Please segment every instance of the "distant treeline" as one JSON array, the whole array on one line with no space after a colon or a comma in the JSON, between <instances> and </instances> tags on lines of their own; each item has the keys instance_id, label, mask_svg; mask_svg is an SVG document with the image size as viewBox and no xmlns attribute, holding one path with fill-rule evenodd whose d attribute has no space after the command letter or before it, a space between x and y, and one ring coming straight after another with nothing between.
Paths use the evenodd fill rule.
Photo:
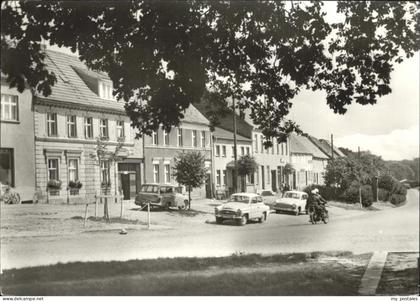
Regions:
<instances>
[{"instance_id":1,"label":"distant treeline","mask_svg":"<svg viewBox=\"0 0 420 301\"><path fill-rule=\"evenodd\" d=\"M399 181L406 179L413 184L420 182L419 172L420 168L420 163L419 158L416 158L412 160L400 160L402 161L388 160L388 161L380 159L382 161L379 165L383 165L383 168ZM346 148L340 148L341 151L346 155L350 157L357 157L357 152L354 152ZM378 157L372 154L372 156L378 158ZM362 152L365 154L367 152Z\"/></svg>"}]
</instances>

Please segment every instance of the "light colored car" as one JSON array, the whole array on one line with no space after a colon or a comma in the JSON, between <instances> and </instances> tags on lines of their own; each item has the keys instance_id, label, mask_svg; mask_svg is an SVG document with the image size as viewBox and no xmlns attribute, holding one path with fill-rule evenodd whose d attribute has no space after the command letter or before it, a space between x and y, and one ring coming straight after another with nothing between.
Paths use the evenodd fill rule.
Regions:
<instances>
[{"instance_id":1,"label":"light colored car","mask_svg":"<svg viewBox=\"0 0 420 301\"><path fill-rule=\"evenodd\" d=\"M276 212L277 213L279 213L283 211L295 213L293 214L298 215L303 212L307 213L306 207L306 203L308 198L308 194L304 192L298 191L288 191L283 194L282 198L276 201L273 208Z\"/></svg>"},{"instance_id":2,"label":"light colored car","mask_svg":"<svg viewBox=\"0 0 420 301\"><path fill-rule=\"evenodd\" d=\"M275 194L272 190L258 190L257 193L259 195L263 198L263 202L271 207L273 206L275 202L279 197L279 196Z\"/></svg>"},{"instance_id":3,"label":"light colored car","mask_svg":"<svg viewBox=\"0 0 420 301\"><path fill-rule=\"evenodd\" d=\"M157 207L161 207L169 209L171 207L178 207L179 209L183 209L187 206L188 202L188 197L180 193L182 188L171 185L165 184L142 184L140 191L136 196L135 200L135 204L143 207L148 203L150 203L150 206Z\"/></svg>"},{"instance_id":4,"label":"light colored car","mask_svg":"<svg viewBox=\"0 0 420 301\"><path fill-rule=\"evenodd\" d=\"M221 223L226 220L234 220L240 225L244 225L250 220L257 220L261 223L266 220L268 215L270 211L269 207L263 203L262 197L256 194L252 193L235 193L230 196L228 202L215 208L216 223L220 224Z\"/></svg>"}]
</instances>

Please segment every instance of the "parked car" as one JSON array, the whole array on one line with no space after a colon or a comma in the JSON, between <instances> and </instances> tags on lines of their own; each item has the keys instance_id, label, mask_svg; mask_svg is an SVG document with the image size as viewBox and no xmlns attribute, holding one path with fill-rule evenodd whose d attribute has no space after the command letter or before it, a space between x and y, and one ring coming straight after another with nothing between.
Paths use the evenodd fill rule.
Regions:
<instances>
[{"instance_id":1,"label":"parked car","mask_svg":"<svg viewBox=\"0 0 420 301\"><path fill-rule=\"evenodd\" d=\"M270 211L269 207L263 203L262 197L256 194L252 193L235 193L230 196L228 202L215 208L215 213L216 223L220 224L226 220L232 220L236 221L240 225L245 225L250 220L257 220L261 223L266 220L268 215Z\"/></svg>"},{"instance_id":2,"label":"parked car","mask_svg":"<svg viewBox=\"0 0 420 301\"><path fill-rule=\"evenodd\" d=\"M279 213L283 211L289 212L293 212L296 216L303 212L307 213L306 204L308 198L308 194L304 192L298 191L288 191L286 192L285 192L281 199L277 200L274 205L273 209L278 213Z\"/></svg>"},{"instance_id":3,"label":"parked car","mask_svg":"<svg viewBox=\"0 0 420 301\"><path fill-rule=\"evenodd\" d=\"M135 204L144 207L148 202L153 207L161 207L169 209L171 207L177 207L180 209L184 209L188 204L188 197L180 193L181 191L181 187L177 187L173 185L163 184L143 184L141 187L140 192L136 194L135 200Z\"/></svg>"},{"instance_id":4,"label":"parked car","mask_svg":"<svg viewBox=\"0 0 420 301\"><path fill-rule=\"evenodd\" d=\"M271 190L260 190L256 192L258 193L256 194L260 195L263 199L263 201L266 205L273 206L275 202L278 198L275 193Z\"/></svg>"}]
</instances>

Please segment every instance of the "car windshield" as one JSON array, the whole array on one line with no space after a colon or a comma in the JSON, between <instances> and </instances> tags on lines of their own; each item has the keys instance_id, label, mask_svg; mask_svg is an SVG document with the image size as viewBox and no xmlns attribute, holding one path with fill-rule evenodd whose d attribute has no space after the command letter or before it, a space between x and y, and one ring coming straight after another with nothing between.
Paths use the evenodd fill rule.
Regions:
<instances>
[{"instance_id":1,"label":"car windshield","mask_svg":"<svg viewBox=\"0 0 420 301\"><path fill-rule=\"evenodd\" d=\"M270 191L262 191L261 196L273 196L274 194Z\"/></svg>"},{"instance_id":2,"label":"car windshield","mask_svg":"<svg viewBox=\"0 0 420 301\"><path fill-rule=\"evenodd\" d=\"M143 185L141 188L141 192L153 193L157 193L158 191L158 186L154 185Z\"/></svg>"},{"instance_id":3,"label":"car windshield","mask_svg":"<svg viewBox=\"0 0 420 301\"><path fill-rule=\"evenodd\" d=\"M236 202L245 203L249 203L250 198L248 196L238 195L232 195L230 198L230 202Z\"/></svg>"},{"instance_id":4,"label":"car windshield","mask_svg":"<svg viewBox=\"0 0 420 301\"><path fill-rule=\"evenodd\" d=\"M286 193L285 193L283 197L286 198L300 199L300 197L301 195L297 193L292 192L288 192Z\"/></svg>"}]
</instances>

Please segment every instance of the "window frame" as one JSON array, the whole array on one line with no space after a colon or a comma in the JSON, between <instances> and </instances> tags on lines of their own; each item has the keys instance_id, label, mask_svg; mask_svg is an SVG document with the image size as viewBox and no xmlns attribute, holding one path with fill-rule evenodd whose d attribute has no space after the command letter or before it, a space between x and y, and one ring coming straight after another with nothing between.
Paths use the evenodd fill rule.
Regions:
<instances>
[{"instance_id":1,"label":"window frame","mask_svg":"<svg viewBox=\"0 0 420 301\"><path fill-rule=\"evenodd\" d=\"M178 147L182 147L183 145L183 133L182 128L177 128L177 145Z\"/></svg>"},{"instance_id":2,"label":"window frame","mask_svg":"<svg viewBox=\"0 0 420 301\"><path fill-rule=\"evenodd\" d=\"M10 122L18 122L19 120L19 97L18 95L8 94L3 94L2 92L1 97L1 105L0 109L1 113L0 118L1 121ZM4 114L7 110L10 117L11 118L5 118ZM12 118L13 112L15 113L15 119ZM6 111L6 107L8 108ZM15 102L12 101L15 100Z\"/></svg>"},{"instance_id":3,"label":"window frame","mask_svg":"<svg viewBox=\"0 0 420 301\"><path fill-rule=\"evenodd\" d=\"M91 117L84 117L84 135L85 139L92 139L93 137L93 118ZM90 122L90 123L88 122L89 120Z\"/></svg>"},{"instance_id":4,"label":"window frame","mask_svg":"<svg viewBox=\"0 0 420 301\"><path fill-rule=\"evenodd\" d=\"M60 158L56 157L50 157L48 158L47 159L47 181L54 180L60 181ZM58 162L56 168L51 168L49 163L54 161ZM55 170L57 175L56 174L56 178L51 178L51 170Z\"/></svg>"},{"instance_id":5,"label":"window frame","mask_svg":"<svg viewBox=\"0 0 420 301\"><path fill-rule=\"evenodd\" d=\"M164 182L168 184L169 183L171 182L171 168L170 164L166 163L164 165ZM168 167L168 171L167 169Z\"/></svg>"},{"instance_id":6,"label":"window frame","mask_svg":"<svg viewBox=\"0 0 420 301\"><path fill-rule=\"evenodd\" d=\"M66 123L67 137L70 138L77 138L77 119L76 115L67 115L66 118ZM74 119L74 120L71 119L75 118ZM74 134L73 132L74 129Z\"/></svg>"},{"instance_id":7,"label":"window frame","mask_svg":"<svg viewBox=\"0 0 420 301\"><path fill-rule=\"evenodd\" d=\"M201 135L200 144L201 148L205 148L206 146L206 133L205 131L201 131Z\"/></svg>"},{"instance_id":8,"label":"window frame","mask_svg":"<svg viewBox=\"0 0 420 301\"><path fill-rule=\"evenodd\" d=\"M117 120L116 123L116 135L117 139L123 139L123 141L126 137L125 136L125 122L122 120Z\"/></svg>"},{"instance_id":9,"label":"window frame","mask_svg":"<svg viewBox=\"0 0 420 301\"><path fill-rule=\"evenodd\" d=\"M99 121L99 132L101 137L107 139L109 138L109 124L108 119L104 118L101 118ZM105 135L103 135L102 130L105 129ZM103 120L105 123L105 125L102 124Z\"/></svg>"},{"instance_id":10,"label":"window frame","mask_svg":"<svg viewBox=\"0 0 420 301\"><path fill-rule=\"evenodd\" d=\"M192 135L191 133L192 137L191 135L192 139L192 147L196 147L194 148L198 147L197 130L193 130L191 131Z\"/></svg>"},{"instance_id":11,"label":"window frame","mask_svg":"<svg viewBox=\"0 0 420 301\"><path fill-rule=\"evenodd\" d=\"M153 179L154 183L159 183L160 179L160 173L159 175L160 171L159 170L160 164L158 164L154 163L153 166ZM157 170L156 168L157 166Z\"/></svg>"},{"instance_id":12,"label":"window frame","mask_svg":"<svg viewBox=\"0 0 420 301\"><path fill-rule=\"evenodd\" d=\"M47 120L47 136L50 137L57 137L58 135L58 120L57 113L53 113L51 112L46 114L48 115L46 116ZM50 119L49 117L54 117L54 119Z\"/></svg>"},{"instance_id":13,"label":"window frame","mask_svg":"<svg viewBox=\"0 0 420 301\"><path fill-rule=\"evenodd\" d=\"M163 145L165 146L169 146L169 132L168 132L163 129L162 128L163 140Z\"/></svg>"},{"instance_id":14,"label":"window frame","mask_svg":"<svg viewBox=\"0 0 420 301\"><path fill-rule=\"evenodd\" d=\"M75 181L73 182L79 181L79 160L76 158L69 158L67 162L68 172L68 181ZM75 171L75 174L76 176L74 180L72 180L70 174L71 176L71 171ZM71 164L70 163L71 161L75 161L76 163L75 168L71 168Z\"/></svg>"}]
</instances>

